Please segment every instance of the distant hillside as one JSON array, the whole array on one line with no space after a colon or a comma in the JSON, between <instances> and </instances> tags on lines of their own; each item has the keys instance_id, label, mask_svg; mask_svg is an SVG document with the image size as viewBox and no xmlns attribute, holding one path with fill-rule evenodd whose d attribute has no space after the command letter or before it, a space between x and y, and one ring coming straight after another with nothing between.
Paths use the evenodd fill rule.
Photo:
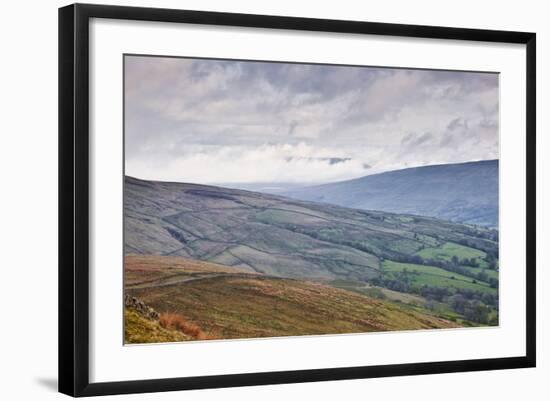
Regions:
<instances>
[{"instance_id":1,"label":"distant hillside","mask_svg":"<svg viewBox=\"0 0 550 401\"><path fill-rule=\"evenodd\" d=\"M164 329L153 321L144 319L136 314L127 314L127 332L133 335L126 342L185 341L191 339L242 338L345 333L458 327L456 323L389 302L379 300L357 293L313 282L248 273L215 264L174 257L127 255L125 259L126 271L131 273L126 276L126 293L139 298L159 312L161 325L165 316L176 317L203 334L203 337L190 338L181 332Z\"/></svg>"},{"instance_id":2,"label":"distant hillside","mask_svg":"<svg viewBox=\"0 0 550 401\"><path fill-rule=\"evenodd\" d=\"M125 183L125 246L127 254L144 254L180 256L239 267L245 271L284 277L316 279L343 279L365 281L380 276L381 260L407 261L419 260L418 252L434 248L434 253L449 242L481 250L480 263L486 263L482 260L488 253L498 258L498 239L493 231L430 218L405 216L389 213L357 210L326 204L307 202L277 196L246 191L201 185L144 181L127 177Z\"/></svg>"},{"instance_id":3,"label":"distant hillside","mask_svg":"<svg viewBox=\"0 0 550 401\"><path fill-rule=\"evenodd\" d=\"M363 177L357 179L289 190L281 194L294 198L303 200L328 203L347 207L435 217L452 221L494 227L498 227L499 183L499 160L488 160L475 162L427 166L393 171Z\"/></svg>"},{"instance_id":4,"label":"distant hillside","mask_svg":"<svg viewBox=\"0 0 550 401\"><path fill-rule=\"evenodd\" d=\"M162 314L158 323L164 329L184 328L183 333L197 339L324 333L398 329L406 327L384 320L384 314L371 321L369 308L356 315L357 319L367 319L370 323L353 324L341 317L336 327L331 321L321 325L318 320L300 330L296 323L306 318L299 310L314 310L311 304L284 303L305 293L316 304L334 293L324 289L317 295L315 285L339 288L372 299L400 302L400 308L463 325L498 325L498 232L492 229L455 223L434 218L348 208L334 205L297 200L275 195L203 185L147 181L126 177L124 203L125 255L133 261L125 265L125 290ZM247 315L244 311L257 303L259 310L289 306L288 310L274 310L293 317L291 325L270 327L266 321L258 322L258 315ZM349 305L350 299L340 297L339 292L334 295L334 309ZM316 309L323 316L340 316L327 304L325 309ZM136 323L135 335L140 336L146 321ZM204 310L198 315L194 314L203 302ZM226 307L241 311L233 316ZM284 294L286 302L274 301ZM405 316L401 316L402 324L408 324ZM234 303L245 300L246 306Z\"/></svg>"}]
</instances>

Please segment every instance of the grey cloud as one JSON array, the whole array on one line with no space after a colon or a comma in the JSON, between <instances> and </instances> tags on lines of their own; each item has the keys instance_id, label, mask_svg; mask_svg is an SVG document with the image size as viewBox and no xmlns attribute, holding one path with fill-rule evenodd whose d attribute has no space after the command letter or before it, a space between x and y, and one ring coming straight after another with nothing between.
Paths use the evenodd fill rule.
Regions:
<instances>
[{"instance_id":1,"label":"grey cloud","mask_svg":"<svg viewBox=\"0 0 550 401\"><path fill-rule=\"evenodd\" d=\"M493 129L497 129L498 127L498 121L495 119L484 119L479 122L479 127L482 128Z\"/></svg>"},{"instance_id":2,"label":"grey cloud","mask_svg":"<svg viewBox=\"0 0 550 401\"><path fill-rule=\"evenodd\" d=\"M330 165L332 165L340 163L344 163L344 162L352 160L351 158L341 158L333 157L327 159Z\"/></svg>"},{"instance_id":3,"label":"grey cloud","mask_svg":"<svg viewBox=\"0 0 550 401\"><path fill-rule=\"evenodd\" d=\"M401 144L404 145L408 144L416 135L415 133L409 133L401 139Z\"/></svg>"},{"instance_id":4,"label":"grey cloud","mask_svg":"<svg viewBox=\"0 0 550 401\"><path fill-rule=\"evenodd\" d=\"M418 147L424 144L429 141L433 138L433 134L427 132L423 134L417 134L411 133L402 139L401 144L405 146L409 149Z\"/></svg>"},{"instance_id":5,"label":"grey cloud","mask_svg":"<svg viewBox=\"0 0 550 401\"><path fill-rule=\"evenodd\" d=\"M468 129L468 125L467 121L462 118L455 118L448 124L447 129L451 131L459 129Z\"/></svg>"},{"instance_id":6,"label":"grey cloud","mask_svg":"<svg viewBox=\"0 0 550 401\"><path fill-rule=\"evenodd\" d=\"M343 158L339 157L287 157L284 159L288 162L301 161L309 161L307 162L316 161L326 162L330 165L335 165L340 163L344 163L353 159L348 157Z\"/></svg>"},{"instance_id":7,"label":"grey cloud","mask_svg":"<svg viewBox=\"0 0 550 401\"><path fill-rule=\"evenodd\" d=\"M141 171L150 171L157 178L162 179L163 171L194 157L199 148L205 159L216 153L216 164L228 159L238 164L240 159L267 145L274 149L265 151L269 158L279 157L285 166L285 158L323 162L315 168L338 171L342 174L361 174L367 167L372 172L421 163L455 162L495 157L498 147L498 74L440 71L236 61L126 56L125 61L125 148L128 168L139 165ZM277 170L264 159L266 175L263 179L267 183ZM219 157L218 153L224 149L232 154L232 158ZM175 169L171 173L175 178L188 179Z\"/></svg>"},{"instance_id":8,"label":"grey cloud","mask_svg":"<svg viewBox=\"0 0 550 401\"><path fill-rule=\"evenodd\" d=\"M291 136L293 135L296 128L299 124L297 121L292 121L289 125L288 131L288 135Z\"/></svg>"}]
</instances>

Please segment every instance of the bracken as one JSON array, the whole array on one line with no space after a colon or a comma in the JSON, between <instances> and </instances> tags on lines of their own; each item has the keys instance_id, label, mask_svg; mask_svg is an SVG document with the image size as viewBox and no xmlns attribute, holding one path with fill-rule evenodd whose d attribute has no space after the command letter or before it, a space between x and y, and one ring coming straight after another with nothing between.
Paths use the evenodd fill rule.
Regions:
<instances>
[{"instance_id":1,"label":"bracken","mask_svg":"<svg viewBox=\"0 0 550 401\"><path fill-rule=\"evenodd\" d=\"M203 340L209 338L202 330L199 326L193 323L186 320L182 315L175 313L161 313L159 321L161 326L165 328L178 330L185 334L189 335L196 339Z\"/></svg>"}]
</instances>

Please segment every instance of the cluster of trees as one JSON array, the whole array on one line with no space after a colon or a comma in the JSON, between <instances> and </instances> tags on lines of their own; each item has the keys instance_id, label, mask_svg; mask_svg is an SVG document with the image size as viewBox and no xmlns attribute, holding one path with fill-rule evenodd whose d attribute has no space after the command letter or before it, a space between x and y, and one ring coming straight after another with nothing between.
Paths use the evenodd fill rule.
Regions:
<instances>
[{"instance_id":1,"label":"cluster of trees","mask_svg":"<svg viewBox=\"0 0 550 401\"><path fill-rule=\"evenodd\" d=\"M483 230L478 230L474 228L469 228L465 230L464 229L464 234L468 235L469 236L481 238L496 242L498 242L499 238L499 231L495 229Z\"/></svg>"},{"instance_id":2,"label":"cluster of trees","mask_svg":"<svg viewBox=\"0 0 550 401\"><path fill-rule=\"evenodd\" d=\"M477 258L471 257L473 258L464 258L459 260L459 258L455 256L453 256L451 261L453 264L466 266L475 267L479 267L479 263Z\"/></svg>"},{"instance_id":3,"label":"cluster of trees","mask_svg":"<svg viewBox=\"0 0 550 401\"><path fill-rule=\"evenodd\" d=\"M496 319L497 314L492 314L493 311L498 310L498 298L495 296L484 296L474 295L469 298L462 293L457 292L457 293L448 298L448 302L452 309L458 313L463 315L466 319L475 322L485 324L494 324L499 323L491 321L492 319Z\"/></svg>"},{"instance_id":4,"label":"cluster of trees","mask_svg":"<svg viewBox=\"0 0 550 401\"><path fill-rule=\"evenodd\" d=\"M420 295L428 300L434 300L440 302L444 302L449 297L455 293L448 288L442 287L436 287L424 285L415 291Z\"/></svg>"},{"instance_id":5,"label":"cluster of trees","mask_svg":"<svg viewBox=\"0 0 550 401\"><path fill-rule=\"evenodd\" d=\"M393 261L401 263L422 264L426 264L426 261L421 257L417 255L413 255L402 254L398 255L395 255L397 256L391 258Z\"/></svg>"},{"instance_id":6,"label":"cluster of trees","mask_svg":"<svg viewBox=\"0 0 550 401\"><path fill-rule=\"evenodd\" d=\"M404 271L398 273L393 278L377 277L370 280L373 285L380 286L402 292L416 293L429 300L435 300L441 302L447 302L448 298L455 295L459 295L467 300L478 301L482 302L495 308L498 308L498 296L487 292L469 289L451 288L424 285L420 287L411 285L410 273L415 273ZM496 282L498 286L498 280Z\"/></svg>"},{"instance_id":7,"label":"cluster of trees","mask_svg":"<svg viewBox=\"0 0 550 401\"><path fill-rule=\"evenodd\" d=\"M314 230L290 224L283 224L284 228L319 240L335 242L378 256L381 260L388 259L398 262L416 264L436 266L477 280L488 282L488 278L484 276L482 272L474 272L464 267L480 267L480 262L478 258L459 258L454 255L450 261L439 259L425 259L418 255L411 255L400 253L386 249L382 250L375 244L364 241L349 239L344 236L340 237L339 235L332 232L325 232L322 230ZM487 268L496 270L498 261L498 248L494 249L488 249L484 245L486 256ZM494 230L490 231L472 231L472 234L490 236L498 236L498 231ZM474 244L465 239L457 241L463 245L478 249L478 244ZM414 232L414 238L418 238L418 234ZM431 234L436 238L437 234ZM375 216L382 218L384 216Z\"/></svg>"},{"instance_id":8,"label":"cluster of trees","mask_svg":"<svg viewBox=\"0 0 550 401\"><path fill-rule=\"evenodd\" d=\"M468 269L463 268L462 266L479 267L479 262L475 258L458 260L457 256L453 256L451 260L451 266L447 265L441 267L446 270L453 271L474 279L488 283L492 288L498 288L498 280L494 278L489 276L484 270L477 272L473 272ZM496 261L492 258L492 264L490 263L488 267L491 270L496 268Z\"/></svg>"},{"instance_id":9,"label":"cluster of trees","mask_svg":"<svg viewBox=\"0 0 550 401\"><path fill-rule=\"evenodd\" d=\"M485 259L487 261L489 270L490 269L495 270L497 266L498 252L487 252L487 255Z\"/></svg>"},{"instance_id":10,"label":"cluster of trees","mask_svg":"<svg viewBox=\"0 0 550 401\"><path fill-rule=\"evenodd\" d=\"M485 271L474 272L463 266L476 267L480 266L478 259L474 258L466 258L460 259L456 256L453 256L450 261L439 259L425 259L417 255L405 255L397 255L391 258L395 262L434 266L439 267L445 270L488 283L491 287L496 288L498 285L498 280L489 277ZM491 269L496 269L496 261L493 255L487 254L488 268Z\"/></svg>"},{"instance_id":11,"label":"cluster of trees","mask_svg":"<svg viewBox=\"0 0 550 401\"><path fill-rule=\"evenodd\" d=\"M462 314L467 320L478 323L485 324L490 323L489 320L491 314L492 308L478 301L471 301L463 299L453 299L451 305L456 312Z\"/></svg>"},{"instance_id":12,"label":"cluster of trees","mask_svg":"<svg viewBox=\"0 0 550 401\"><path fill-rule=\"evenodd\" d=\"M418 291L418 293L428 300L436 300L436 301L449 303L452 307L456 307L459 303L460 300L481 302L498 310L498 296L496 295L485 292L468 289L455 289L454 291L443 287L435 287L424 285ZM455 310L460 313L463 310L457 307Z\"/></svg>"},{"instance_id":13,"label":"cluster of trees","mask_svg":"<svg viewBox=\"0 0 550 401\"><path fill-rule=\"evenodd\" d=\"M398 279L394 279L382 277L375 277L370 280L370 284L371 283L376 286L383 287L390 289L395 291L408 293L412 292L412 288L408 280Z\"/></svg>"},{"instance_id":14,"label":"cluster of trees","mask_svg":"<svg viewBox=\"0 0 550 401\"><path fill-rule=\"evenodd\" d=\"M470 300L476 300L484 303L498 309L498 295L485 292L468 289L458 289L455 294L459 294Z\"/></svg>"},{"instance_id":15,"label":"cluster of trees","mask_svg":"<svg viewBox=\"0 0 550 401\"><path fill-rule=\"evenodd\" d=\"M486 292L469 289L459 289L424 285L420 287L411 284L410 276L410 272L404 271L398 273L391 278L383 277L377 277L370 280L373 285L380 287L384 287L395 291L418 294L428 301L426 307L430 307L435 308L435 302L447 304L454 311L462 315L466 319L472 322L484 324L497 324L492 320L498 318L498 314L493 312L498 311L498 295ZM492 280L485 277L481 277L489 281ZM494 280L496 285L498 285L498 280Z\"/></svg>"},{"instance_id":16,"label":"cluster of trees","mask_svg":"<svg viewBox=\"0 0 550 401\"><path fill-rule=\"evenodd\" d=\"M492 320L497 318L497 313L491 313L498 310L498 296L484 292L477 291L466 289L460 289L453 291L446 288L437 287L423 286L418 292L429 301L436 301L445 303L451 307L454 311L464 316L467 320L478 323L485 324L497 324Z\"/></svg>"}]
</instances>

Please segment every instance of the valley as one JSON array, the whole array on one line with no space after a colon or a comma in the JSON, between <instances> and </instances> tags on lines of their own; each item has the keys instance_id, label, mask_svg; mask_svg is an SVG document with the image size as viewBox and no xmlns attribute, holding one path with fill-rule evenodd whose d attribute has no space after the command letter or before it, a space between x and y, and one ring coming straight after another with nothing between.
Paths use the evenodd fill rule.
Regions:
<instances>
[{"instance_id":1,"label":"valley","mask_svg":"<svg viewBox=\"0 0 550 401\"><path fill-rule=\"evenodd\" d=\"M294 199L277 195L204 185L148 181L126 177L124 202L125 220L125 283L127 292L160 312L180 315L202 329L200 339L233 338L456 327L498 324L498 231L488 227L457 223L430 217L357 209Z\"/></svg>"}]
</instances>

